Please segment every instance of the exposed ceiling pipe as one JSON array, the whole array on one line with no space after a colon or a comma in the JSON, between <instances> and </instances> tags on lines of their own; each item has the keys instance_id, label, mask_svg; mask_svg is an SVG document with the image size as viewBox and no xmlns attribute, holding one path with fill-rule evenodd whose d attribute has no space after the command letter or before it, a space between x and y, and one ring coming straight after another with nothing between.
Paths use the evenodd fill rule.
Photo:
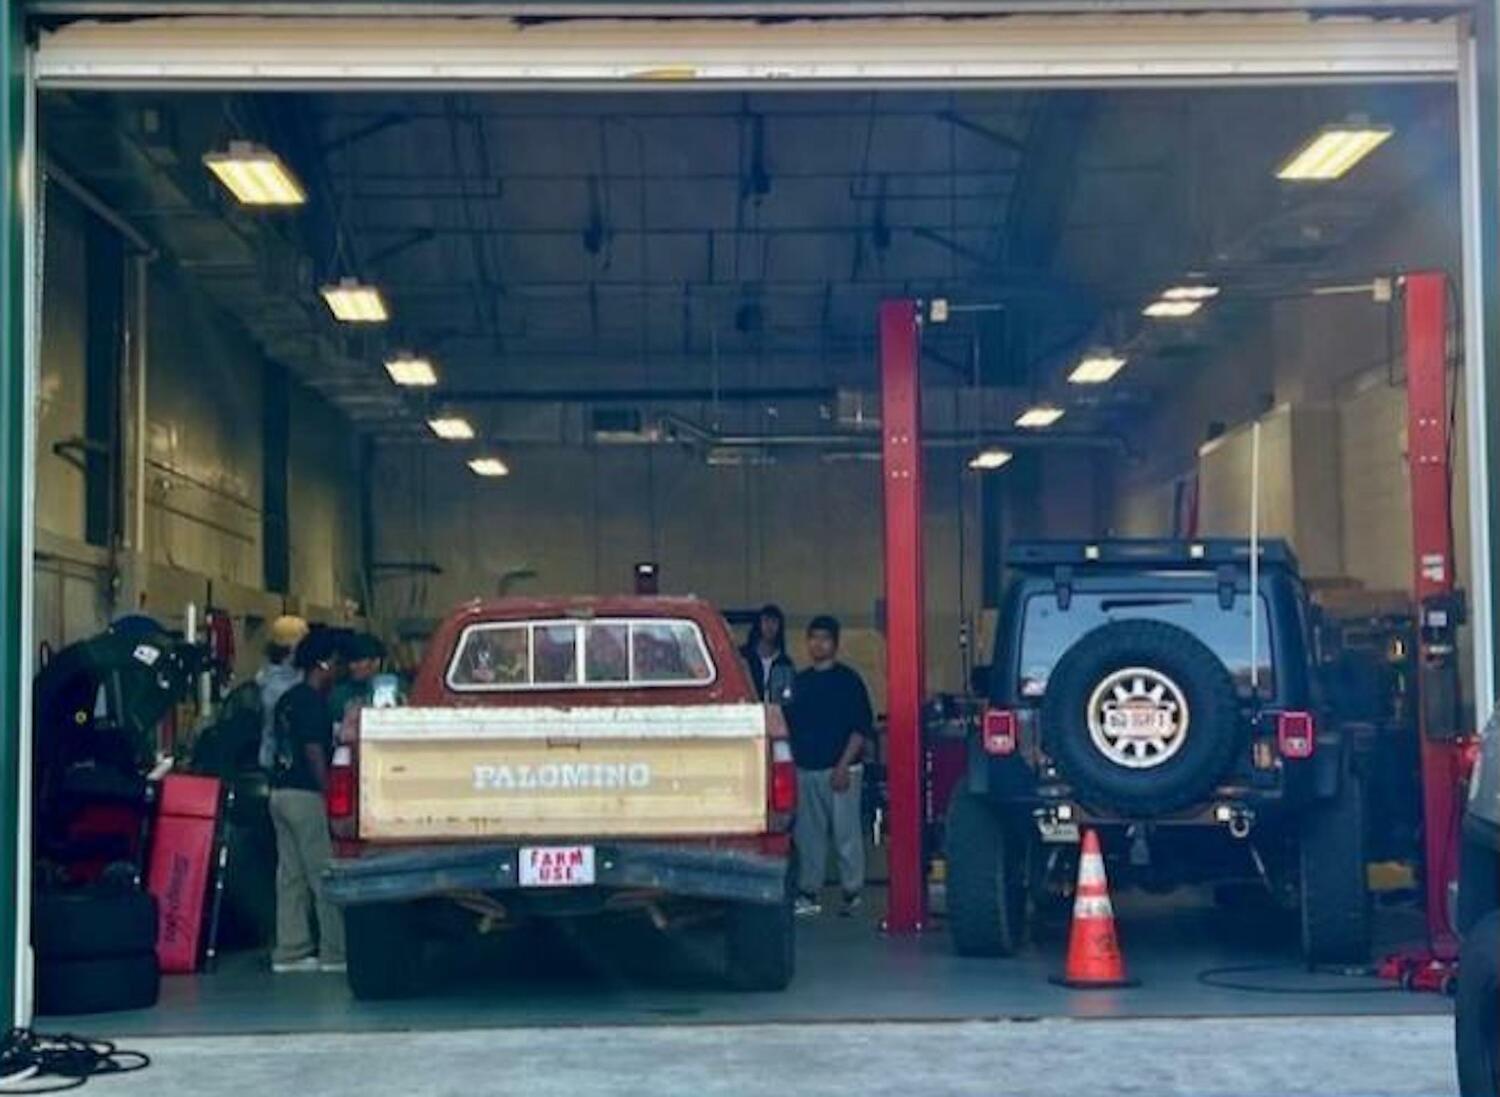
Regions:
<instances>
[{"instance_id":1,"label":"exposed ceiling pipe","mask_svg":"<svg viewBox=\"0 0 1500 1097\"><path fill-rule=\"evenodd\" d=\"M137 253L152 261L158 257L158 250L143 234L88 188L50 158L43 158L43 171L45 179L55 183L94 214L107 223L129 242Z\"/></svg>"},{"instance_id":2,"label":"exposed ceiling pipe","mask_svg":"<svg viewBox=\"0 0 1500 1097\"><path fill-rule=\"evenodd\" d=\"M835 433L775 434L720 434L684 416L668 413L659 417L667 440L687 440L707 448L749 448L804 447L853 450L879 450L879 436ZM1000 445L1018 448L1091 448L1108 449L1122 454L1127 452L1126 440L1117 434L1042 431L980 431L942 431L924 432L923 445L933 448L966 448L990 445Z\"/></svg>"}]
</instances>

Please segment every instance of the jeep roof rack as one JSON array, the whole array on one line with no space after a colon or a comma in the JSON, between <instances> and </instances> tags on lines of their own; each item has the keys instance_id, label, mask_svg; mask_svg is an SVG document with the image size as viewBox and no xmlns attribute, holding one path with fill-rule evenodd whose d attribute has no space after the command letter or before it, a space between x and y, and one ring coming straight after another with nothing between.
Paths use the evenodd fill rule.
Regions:
<instances>
[{"instance_id":1,"label":"jeep roof rack","mask_svg":"<svg viewBox=\"0 0 1500 1097\"><path fill-rule=\"evenodd\" d=\"M1189 540L1171 539L1031 540L1012 542L1007 551L1006 565L1021 570L1037 570L1064 567L1076 569L1142 568L1207 570L1226 566L1249 565L1252 546L1247 538L1206 538ZM1296 556L1284 539L1262 539L1258 546L1261 567L1299 568Z\"/></svg>"}]
</instances>

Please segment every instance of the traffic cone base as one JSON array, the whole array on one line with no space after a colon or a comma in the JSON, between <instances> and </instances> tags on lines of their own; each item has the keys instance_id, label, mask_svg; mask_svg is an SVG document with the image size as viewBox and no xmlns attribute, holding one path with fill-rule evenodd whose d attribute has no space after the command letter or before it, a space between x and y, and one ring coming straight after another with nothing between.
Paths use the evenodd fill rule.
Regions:
<instances>
[{"instance_id":1,"label":"traffic cone base","mask_svg":"<svg viewBox=\"0 0 1500 1097\"><path fill-rule=\"evenodd\" d=\"M1077 889L1064 974L1049 979L1054 984L1075 989L1110 989L1137 986L1140 982L1127 976L1116 932L1102 854L1097 834L1091 830L1085 833L1080 859Z\"/></svg>"}]
</instances>

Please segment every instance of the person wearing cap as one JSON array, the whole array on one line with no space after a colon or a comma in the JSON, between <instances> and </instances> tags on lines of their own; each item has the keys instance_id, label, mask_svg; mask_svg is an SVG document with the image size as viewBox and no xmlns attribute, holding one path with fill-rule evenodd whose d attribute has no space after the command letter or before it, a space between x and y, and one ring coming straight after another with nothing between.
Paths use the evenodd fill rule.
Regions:
<instances>
[{"instance_id":1,"label":"person wearing cap","mask_svg":"<svg viewBox=\"0 0 1500 1097\"><path fill-rule=\"evenodd\" d=\"M278 702L289 689L301 681L302 675L292 664L293 652L309 632L309 624L300 616L284 615L272 621L269 631L269 640L265 649L265 662L256 674L255 681L258 688L261 707L262 722L258 761L261 768L269 773L273 765L275 745L274 738L274 715Z\"/></svg>"},{"instance_id":2,"label":"person wearing cap","mask_svg":"<svg viewBox=\"0 0 1500 1097\"><path fill-rule=\"evenodd\" d=\"M277 851L276 898L276 938L271 967L277 973L345 971L344 927L341 912L325 895L323 874L333 856L325 805L333 740L328 713L328 694L336 678L339 655L337 640L324 630L310 633L298 646L292 662L303 678L283 695L275 709L275 755L271 772L270 814L275 831ZM313 929L314 909L317 923L316 945Z\"/></svg>"},{"instance_id":3,"label":"person wearing cap","mask_svg":"<svg viewBox=\"0 0 1500 1097\"><path fill-rule=\"evenodd\" d=\"M370 699L374 677L381 671L386 652L384 646L378 638L365 632L350 637L344 647L344 675L330 690L330 715L335 726L341 725L351 704L366 705Z\"/></svg>"},{"instance_id":4,"label":"person wearing cap","mask_svg":"<svg viewBox=\"0 0 1500 1097\"><path fill-rule=\"evenodd\" d=\"M775 668L783 667L787 681L795 672L795 666L785 650L785 618L780 606L768 604L761 608L750 630L746 643L741 651L758 697L763 701L783 703L789 698L782 696L768 698L767 693Z\"/></svg>"},{"instance_id":5,"label":"person wearing cap","mask_svg":"<svg viewBox=\"0 0 1500 1097\"><path fill-rule=\"evenodd\" d=\"M795 910L800 917L821 913L820 898L826 877L830 837L837 857L842 895L841 915L850 916L860 907L865 879L865 852L861 812L863 752L874 723L868 692L858 672L838 661L841 626L836 618L824 615L811 619L805 636L811 666L796 675L791 704L786 708L793 757L798 773L798 795L794 832L799 868L799 891Z\"/></svg>"}]
</instances>

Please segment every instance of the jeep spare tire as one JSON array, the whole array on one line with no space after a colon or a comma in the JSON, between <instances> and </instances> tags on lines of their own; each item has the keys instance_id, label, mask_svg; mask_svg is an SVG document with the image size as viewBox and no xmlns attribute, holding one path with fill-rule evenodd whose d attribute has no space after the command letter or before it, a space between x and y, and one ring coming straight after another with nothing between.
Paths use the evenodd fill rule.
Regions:
<instances>
[{"instance_id":1,"label":"jeep spare tire","mask_svg":"<svg viewBox=\"0 0 1500 1097\"><path fill-rule=\"evenodd\" d=\"M1185 808L1207 795L1231 762L1239 745L1238 704L1234 683L1226 667L1205 644L1180 627L1160 622L1135 620L1109 623L1084 635L1061 657L1049 677L1041 711L1044 744L1082 801L1091 807L1136 817L1157 815Z\"/></svg>"}]
</instances>

